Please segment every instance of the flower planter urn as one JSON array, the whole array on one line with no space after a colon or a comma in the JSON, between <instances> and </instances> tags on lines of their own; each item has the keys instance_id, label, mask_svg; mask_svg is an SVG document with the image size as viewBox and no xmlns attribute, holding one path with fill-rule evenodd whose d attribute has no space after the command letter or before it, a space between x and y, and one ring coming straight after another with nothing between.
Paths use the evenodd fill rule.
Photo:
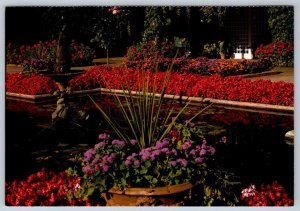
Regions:
<instances>
[{"instance_id":1,"label":"flower planter urn","mask_svg":"<svg viewBox=\"0 0 300 211\"><path fill-rule=\"evenodd\" d=\"M193 185L189 183L185 183L181 184L171 186L152 188L127 188L124 192L114 188L111 188L107 193L103 193L102 195L106 201L106 206L180 206L184 205L184 201L188 196L191 189Z\"/></svg>"}]
</instances>

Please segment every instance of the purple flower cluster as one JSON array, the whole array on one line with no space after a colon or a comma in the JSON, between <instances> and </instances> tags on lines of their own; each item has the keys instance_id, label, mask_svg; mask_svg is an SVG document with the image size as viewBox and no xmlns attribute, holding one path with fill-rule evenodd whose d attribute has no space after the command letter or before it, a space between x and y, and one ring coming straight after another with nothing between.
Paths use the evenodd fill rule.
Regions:
<instances>
[{"instance_id":1,"label":"purple flower cluster","mask_svg":"<svg viewBox=\"0 0 300 211\"><path fill-rule=\"evenodd\" d=\"M125 141L121 141L117 139L114 139L112 142L113 145L116 145L121 146L122 149L126 144Z\"/></svg>"},{"instance_id":2,"label":"purple flower cluster","mask_svg":"<svg viewBox=\"0 0 300 211\"><path fill-rule=\"evenodd\" d=\"M150 159L152 152L151 154L152 148L153 147L149 147L149 148L142 149L139 154L141 157L143 161ZM152 158L154 158L153 155Z\"/></svg>"},{"instance_id":3,"label":"purple flower cluster","mask_svg":"<svg viewBox=\"0 0 300 211\"><path fill-rule=\"evenodd\" d=\"M195 162L198 163L202 163L204 160L204 156L206 155L210 155L208 154L213 155L215 152L215 148L211 146L209 146L207 145L207 141L205 140L204 139L201 146L199 145L196 146L195 149L190 150L189 155L193 156L195 158Z\"/></svg>"},{"instance_id":4,"label":"purple flower cluster","mask_svg":"<svg viewBox=\"0 0 300 211\"><path fill-rule=\"evenodd\" d=\"M91 166L87 165L88 166L84 166L82 169L84 172L88 174L88 173L92 173L93 172L93 168Z\"/></svg>"},{"instance_id":5,"label":"purple flower cluster","mask_svg":"<svg viewBox=\"0 0 300 211\"><path fill-rule=\"evenodd\" d=\"M96 151L94 149L91 149L87 150L84 154L84 160L85 162L89 162L94 155L95 155Z\"/></svg>"},{"instance_id":6,"label":"purple flower cluster","mask_svg":"<svg viewBox=\"0 0 300 211\"><path fill-rule=\"evenodd\" d=\"M170 165L174 167L178 164L179 164L184 167L187 167L188 165L188 161L185 159L180 158L175 161L171 161L170 164Z\"/></svg>"},{"instance_id":7,"label":"purple flower cluster","mask_svg":"<svg viewBox=\"0 0 300 211\"><path fill-rule=\"evenodd\" d=\"M84 172L88 174L101 169L105 172L108 171L109 168L111 164L113 164L114 161L116 157L116 154L114 153L109 154L105 155L101 158L97 154L91 162L89 162L95 153L94 154L95 150L93 149L91 149L87 151L86 150L85 155L92 157L88 157L89 159L86 159L87 157L85 157L84 160L86 163L86 164L82 169Z\"/></svg>"},{"instance_id":8,"label":"purple flower cluster","mask_svg":"<svg viewBox=\"0 0 300 211\"><path fill-rule=\"evenodd\" d=\"M182 144L182 149L185 150L189 149L192 145L190 141L187 141Z\"/></svg>"},{"instance_id":9,"label":"purple flower cluster","mask_svg":"<svg viewBox=\"0 0 300 211\"><path fill-rule=\"evenodd\" d=\"M99 142L99 143L95 145L95 149L104 149L104 148L106 145L107 144L103 141Z\"/></svg>"},{"instance_id":10,"label":"purple flower cluster","mask_svg":"<svg viewBox=\"0 0 300 211\"><path fill-rule=\"evenodd\" d=\"M172 148L171 149L169 145L172 143L171 140L172 139L166 138L161 141L157 141L155 146L150 147L142 149L139 154L140 155L142 160L144 161L149 159L152 161L153 161L159 157L162 153L171 156L169 155L173 155L177 156L178 154L176 149Z\"/></svg>"},{"instance_id":11,"label":"purple flower cluster","mask_svg":"<svg viewBox=\"0 0 300 211\"><path fill-rule=\"evenodd\" d=\"M136 153L132 153L131 155L127 157L125 161L125 165L127 166L131 165L132 161L137 157L137 154Z\"/></svg>"},{"instance_id":12,"label":"purple flower cluster","mask_svg":"<svg viewBox=\"0 0 300 211\"><path fill-rule=\"evenodd\" d=\"M133 146L134 146L138 144L138 141L134 139L133 139L131 140L130 141Z\"/></svg>"},{"instance_id":13,"label":"purple flower cluster","mask_svg":"<svg viewBox=\"0 0 300 211\"><path fill-rule=\"evenodd\" d=\"M102 158L102 162L105 163L112 164L114 160L116 157L115 153L110 153L112 154L104 155Z\"/></svg>"},{"instance_id":14,"label":"purple flower cluster","mask_svg":"<svg viewBox=\"0 0 300 211\"><path fill-rule=\"evenodd\" d=\"M166 176L174 171L179 169L183 172L187 172L192 169L197 169L197 173L206 166L201 165L208 159L208 156L215 154L215 148L207 144L205 139L196 146L196 141L187 140L185 141L167 138L158 141L152 146L138 150L137 145L138 141L132 139L128 145L125 141L115 139L110 142L108 134L100 134L99 136L100 142L96 144L93 149L87 150L84 154L84 165L82 170L87 176L96 172L104 178L114 178L116 173L119 176L129 175L133 178L138 177L140 173L139 169L143 170L146 168L148 174L154 177L159 177L158 174ZM177 179L181 180L178 175ZM164 168L164 172L160 171ZM108 175L107 171L111 172ZM188 175L192 177L193 175Z\"/></svg>"},{"instance_id":15,"label":"purple flower cluster","mask_svg":"<svg viewBox=\"0 0 300 211\"><path fill-rule=\"evenodd\" d=\"M104 134L100 134L98 137L99 139L104 140L108 139L110 136L109 134L103 133Z\"/></svg>"},{"instance_id":16,"label":"purple flower cluster","mask_svg":"<svg viewBox=\"0 0 300 211\"><path fill-rule=\"evenodd\" d=\"M155 146L158 148L163 148L167 146L168 146L169 142L170 144L170 139L166 138L161 141L157 141Z\"/></svg>"}]
</instances>

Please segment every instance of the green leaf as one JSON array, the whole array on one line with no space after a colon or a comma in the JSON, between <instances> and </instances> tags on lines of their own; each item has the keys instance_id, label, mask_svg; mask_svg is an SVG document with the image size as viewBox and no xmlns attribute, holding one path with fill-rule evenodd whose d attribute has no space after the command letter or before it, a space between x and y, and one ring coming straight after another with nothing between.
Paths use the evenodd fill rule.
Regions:
<instances>
[{"instance_id":1,"label":"green leaf","mask_svg":"<svg viewBox=\"0 0 300 211\"><path fill-rule=\"evenodd\" d=\"M127 184L126 179L122 178L121 179L121 184L124 186L128 185Z\"/></svg>"},{"instance_id":2,"label":"green leaf","mask_svg":"<svg viewBox=\"0 0 300 211\"><path fill-rule=\"evenodd\" d=\"M90 187L89 189L88 187L87 194L89 196L91 196L94 192L95 188L94 187Z\"/></svg>"},{"instance_id":3,"label":"green leaf","mask_svg":"<svg viewBox=\"0 0 300 211\"><path fill-rule=\"evenodd\" d=\"M149 175L145 175L145 179L149 180L148 181L152 180L153 176Z\"/></svg>"},{"instance_id":4,"label":"green leaf","mask_svg":"<svg viewBox=\"0 0 300 211\"><path fill-rule=\"evenodd\" d=\"M149 171L146 169L142 169L140 172L140 174L145 174Z\"/></svg>"},{"instance_id":5,"label":"green leaf","mask_svg":"<svg viewBox=\"0 0 300 211\"><path fill-rule=\"evenodd\" d=\"M175 174L175 176L179 176L183 173L182 172L181 170L177 170Z\"/></svg>"},{"instance_id":6,"label":"green leaf","mask_svg":"<svg viewBox=\"0 0 300 211\"><path fill-rule=\"evenodd\" d=\"M158 182L157 178L153 178L152 183L155 184Z\"/></svg>"},{"instance_id":7,"label":"green leaf","mask_svg":"<svg viewBox=\"0 0 300 211\"><path fill-rule=\"evenodd\" d=\"M149 160L145 162L145 167L148 168L151 166L151 162Z\"/></svg>"}]
</instances>

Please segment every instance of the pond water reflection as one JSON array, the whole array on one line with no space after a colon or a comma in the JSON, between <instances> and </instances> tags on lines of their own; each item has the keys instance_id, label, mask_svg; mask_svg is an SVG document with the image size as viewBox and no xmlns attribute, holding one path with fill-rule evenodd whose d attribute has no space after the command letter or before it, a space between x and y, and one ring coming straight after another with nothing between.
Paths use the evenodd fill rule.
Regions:
<instances>
[{"instance_id":1,"label":"pond water reflection","mask_svg":"<svg viewBox=\"0 0 300 211\"><path fill-rule=\"evenodd\" d=\"M224 167L233 171L240 176L242 184L246 187L251 183L271 182L277 180L286 188L290 196L293 197L294 177L294 148L284 142L284 134L294 128L294 118L292 114L280 115L229 109L213 106L208 111L194 119L194 123L201 125L209 142L219 141L221 137L225 135L227 140L226 146L218 150L216 159L219 159ZM6 100L6 181L18 178L25 178L42 167L59 171L68 167L75 155L87 149L95 144L99 133L110 130L98 111L87 97L69 99L74 110L84 109L89 116L89 120L79 123L75 121L64 127L51 127L51 114L56 108L55 102L41 103L36 104L12 100ZM112 98L103 96L93 97L99 104L108 109L112 115L118 116L115 110L116 106ZM190 105L181 118L189 117L199 110L200 104Z\"/></svg>"}]
</instances>

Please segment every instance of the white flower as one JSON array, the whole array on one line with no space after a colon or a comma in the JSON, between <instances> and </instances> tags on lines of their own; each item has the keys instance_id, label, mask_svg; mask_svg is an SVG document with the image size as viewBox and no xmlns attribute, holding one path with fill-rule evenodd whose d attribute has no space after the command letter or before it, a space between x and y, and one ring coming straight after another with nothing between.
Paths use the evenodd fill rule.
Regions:
<instances>
[{"instance_id":1,"label":"white flower","mask_svg":"<svg viewBox=\"0 0 300 211\"><path fill-rule=\"evenodd\" d=\"M255 188L256 190L255 185L250 185L249 187L242 190L242 192L241 192L243 197L248 197L256 195L255 194Z\"/></svg>"},{"instance_id":2,"label":"white flower","mask_svg":"<svg viewBox=\"0 0 300 211\"><path fill-rule=\"evenodd\" d=\"M76 183L73 189L75 192L81 187L79 183Z\"/></svg>"}]
</instances>

